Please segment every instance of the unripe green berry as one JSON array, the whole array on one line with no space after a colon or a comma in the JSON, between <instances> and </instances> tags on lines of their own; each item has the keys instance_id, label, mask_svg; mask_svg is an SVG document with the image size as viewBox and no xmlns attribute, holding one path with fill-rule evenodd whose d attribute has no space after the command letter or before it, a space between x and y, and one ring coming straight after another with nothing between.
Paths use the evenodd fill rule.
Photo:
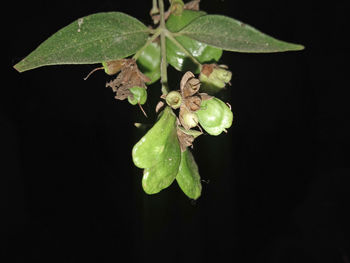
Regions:
<instances>
[{"instance_id":1,"label":"unripe green berry","mask_svg":"<svg viewBox=\"0 0 350 263\"><path fill-rule=\"evenodd\" d=\"M198 124L198 117L195 113L191 113L189 112L183 115L183 117L184 122L185 122L189 128L192 128L197 126Z\"/></svg>"},{"instance_id":2,"label":"unripe green berry","mask_svg":"<svg viewBox=\"0 0 350 263\"><path fill-rule=\"evenodd\" d=\"M146 89L141 87L135 86L129 89L132 94L132 96L128 96L128 100L130 104L134 105L138 104L142 105L146 102L147 98L147 93Z\"/></svg>"},{"instance_id":3,"label":"unripe green berry","mask_svg":"<svg viewBox=\"0 0 350 263\"><path fill-rule=\"evenodd\" d=\"M166 100L167 104L174 109L176 109L180 107L182 102L182 98L181 94L177 91L172 91L168 93L165 100Z\"/></svg>"},{"instance_id":4,"label":"unripe green berry","mask_svg":"<svg viewBox=\"0 0 350 263\"><path fill-rule=\"evenodd\" d=\"M189 111L186 107L187 106L181 106L180 111L179 118L180 116L180 121L183 127L187 130L197 126L199 120L197 115L193 112Z\"/></svg>"},{"instance_id":5,"label":"unripe green berry","mask_svg":"<svg viewBox=\"0 0 350 263\"><path fill-rule=\"evenodd\" d=\"M214 97L214 98L207 100L203 100L201 104L201 108L196 113L198 117L200 124L206 132L211 135L218 135L220 134L232 125L233 115L230 109L224 102L219 99Z\"/></svg>"}]
</instances>

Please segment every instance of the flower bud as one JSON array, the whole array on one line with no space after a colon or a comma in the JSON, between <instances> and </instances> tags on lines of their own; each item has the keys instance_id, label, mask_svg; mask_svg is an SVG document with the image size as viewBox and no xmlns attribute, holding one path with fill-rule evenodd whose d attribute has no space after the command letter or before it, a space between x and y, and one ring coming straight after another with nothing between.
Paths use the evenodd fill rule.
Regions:
<instances>
[{"instance_id":1,"label":"flower bud","mask_svg":"<svg viewBox=\"0 0 350 263\"><path fill-rule=\"evenodd\" d=\"M112 61L102 62L102 65L106 74L111 75L113 75L119 72L123 66L125 61L124 59L119 59L121 60L116 60Z\"/></svg>"},{"instance_id":2,"label":"flower bud","mask_svg":"<svg viewBox=\"0 0 350 263\"><path fill-rule=\"evenodd\" d=\"M184 7L184 2L181 0L171 0L171 5L170 9L171 13L177 16L181 15L183 11Z\"/></svg>"},{"instance_id":3,"label":"flower bud","mask_svg":"<svg viewBox=\"0 0 350 263\"><path fill-rule=\"evenodd\" d=\"M165 99L168 105L174 109L175 109L179 108L182 102L182 98L181 94L177 91L172 91L168 93Z\"/></svg>"},{"instance_id":4,"label":"flower bud","mask_svg":"<svg viewBox=\"0 0 350 263\"><path fill-rule=\"evenodd\" d=\"M232 72L224 68L220 67L215 64L205 64L202 68L199 78L201 82L201 89L206 92L211 93L216 93L223 89L227 83L229 83L232 77Z\"/></svg>"},{"instance_id":5,"label":"flower bud","mask_svg":"<svg viewBox=\"0 0 350 263\"><path fill-rule=\"evenodd\" d=\"M200 124L207 133L211 135L215 135L215 136L220 134L232 125L233 115L230 109L224 102L219 99L214 97L214 98L207 100L203 100L201 104L201 109L196 112Z\"/></svg>"},{"instance_id":6,"label":"flower bud","mask_svg":"<svg viewBox=\"0 0 350 263\"><path fill-rule=\"evenodd\" d=\"M141 87L135 86L129 89L132 95L129 95L128 98L129 103L133 105L139 104L142 105L146 102L147 98L147 93L146 89Z\"/></svg>"}]
</instances>

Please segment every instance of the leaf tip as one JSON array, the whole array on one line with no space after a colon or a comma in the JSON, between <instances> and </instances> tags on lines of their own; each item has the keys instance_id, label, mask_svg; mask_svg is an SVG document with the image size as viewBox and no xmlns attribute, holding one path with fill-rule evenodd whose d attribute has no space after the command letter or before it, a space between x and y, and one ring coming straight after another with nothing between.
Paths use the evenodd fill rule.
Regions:
<instances>
[{"instance_id":1,"label":"leaf tip","mask_svg":"<svg viewBox=\"0 0 350 263\"><path fill-rule=\"evenodd\" d=\"M294 44L294 49L292 50L296 51L300 51L305 49L305 46L300 44Z\"/></svg>"},{"instance_id":2,"label":"leaf tip","mask_svg":"<svg viewBox=\"0 0 350 263\"><path fill-rule=\"evenodd\" d=\"M20 67L19 64L19 63L15 64L13 67L16 71L20 73L23 72Z\"/></svg>"}]
</instances>

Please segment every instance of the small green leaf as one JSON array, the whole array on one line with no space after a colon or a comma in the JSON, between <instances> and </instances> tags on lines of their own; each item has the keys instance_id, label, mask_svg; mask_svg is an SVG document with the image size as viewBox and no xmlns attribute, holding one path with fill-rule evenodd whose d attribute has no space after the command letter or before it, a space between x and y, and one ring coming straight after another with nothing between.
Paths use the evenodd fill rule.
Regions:
<instances>
[{"instance_id":1,"label":"small green leaf","mask_svg":"<svg viewBox=\"0 0 350 263\"><path fill-rule=\"evenodd\" d=\"M191 152L187 149L183 152L181 154L181 161L178 173L176 177L177 182L180 187L182 190L189 198L194 199L198 199L201 194L202 187L201 184L200 176L198 171L198 167L195 161Z\"/></svg>"},{"instance_id":2,"label":"small green leaf","mask_svg":"<svg viewBox=\"0 0 350 263\"><path fill-rule=\"evenodd\" d=\"M68 64L87 64L100 63L107 61L115 60L126 57L133 54L138 50L146 43L149 31L147 27L135 18L120 12L107 12L94 14L81 18L63 28L50 37L40 45L31 53L20 62L13 67L20 72L47 65Z\"/></svg>"},{"instance_id":3,"label":"small green leaf","mask_svg":"<svg viewBox=\"0 0 350 263\"><path fill-rule=\"evenodd\" d=\"M220 15L204 15L194 20L187 26L180 31L179 34L196 40L228 51L244 52L261 53L276 52L301 50L305 47L301 45L290 43L278 40L261 32L254 28L239 21L232 18Z\"/></svg>"}]
</instances>

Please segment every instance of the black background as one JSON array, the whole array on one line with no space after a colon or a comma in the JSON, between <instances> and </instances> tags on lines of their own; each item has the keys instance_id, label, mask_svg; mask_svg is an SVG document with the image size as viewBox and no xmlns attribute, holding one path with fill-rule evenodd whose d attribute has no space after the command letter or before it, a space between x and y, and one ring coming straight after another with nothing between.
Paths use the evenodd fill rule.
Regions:
<instances>
[{"instance_id":1,"label":"black background","mask_svg":"<svg viewBox=\"0 0 350 263\"><path fill-rule=\"evenodd\" d=\"M222 62L230 66L233 73L232 85L221 96L231 104L235 117L235 123L228 133L217 137L203 136L197 140L193 151L204 181L202 196L195 203L188 199L176 184L156 195L147 196L141 188L142 171L132 166L131 148L143 134L133 126L134 122L154 122L154 115L146 120L136 108L125 102L115 101L112 91L103 87L109 78L99 71L85 82L82 78L92 69L93 65L43 67L20 74L11 67L28 54L50 35L79 17L102 11L121 11L137 17L146 24L151 23L148 13L152 1L42 1L10 2L3 8L2 37L5 66L1 71L2 80L0 100L0 148L2 152L0 174L1 257L8 258L2 262L138 262L142 261L187 262L350 262L349 244L349 164L346 154L349 146L348 109L349 68L346 56L350 52L345 36L349 34L346 2L276 1L236 1L202 0L201 8L208 12L228 15L254 26L264 32L280 39L305 45L305 51L274 54L251 54L225 53ZM157 98L160 94L159 85L149 87L149 95ZM170 85L176 89L177 74L169 74ZM144 108L148 113L154 112L155 99Z\"/></svg>"}]
</instances>

